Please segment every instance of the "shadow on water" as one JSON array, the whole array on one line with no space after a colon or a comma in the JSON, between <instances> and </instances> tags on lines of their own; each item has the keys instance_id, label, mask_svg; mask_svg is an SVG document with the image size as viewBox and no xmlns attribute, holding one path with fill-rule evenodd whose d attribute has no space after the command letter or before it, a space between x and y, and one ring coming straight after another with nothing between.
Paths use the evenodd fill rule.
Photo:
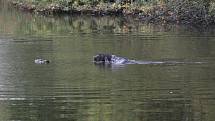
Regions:
<instances>
[{"instance_id":1,"label":"shadow on water","mask_svg":"<svg viewBox=\"0 0 215 121\"><path fill-rule=\"evenodd\" d=\"M23 121L31 120L40 121L48 120L53 121L66 121L70 120L75 121L179 121L205 121L214 120L215 102L214 76L215 64L208 63L215 61L215 39L213 29L204 30L200 30L189 27L174 25L158 25L144 24L133 19L126 19L122 17L107 16L103 17L77 16L46 17L22 12L4 6L0 8L0 108L0 120ZM164 60L169 61L174 60L186 62L209 62L204 64L176 64L172 66L163 64L150 65L152 64L141 65L137 64L125 66L118 71L112 71L111 65L99 66L95 66L92 62L92 57L97 53L111 53L137 60ZM51 60L50 64L42 65L34 64L34 59L39 56Z\"/></svg>"}]
</instances>

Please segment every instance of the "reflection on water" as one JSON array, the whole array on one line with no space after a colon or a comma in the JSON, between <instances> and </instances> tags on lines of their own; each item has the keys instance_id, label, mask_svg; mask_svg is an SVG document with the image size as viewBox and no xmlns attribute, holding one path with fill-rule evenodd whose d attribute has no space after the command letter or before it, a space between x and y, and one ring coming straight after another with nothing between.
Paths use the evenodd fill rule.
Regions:
<instances>
[{"instance_id":1,"label":"reflection on water","mask_svg":"<svg viewBox=\"0 0 215 121\"><path fill-rule=\"evenodd\" d=\"M105 17L76 16L68 17L45 17L37 15L33 15L12 10L4 6L0 8L0 116L0 120L23 121L86 121L211 121L215 119L215 101L214 74L215 66L214 62L215 58L215 41L214 32L210 30L204 31L199 31L192 28L175 26L159 25L145 25L133 19L127 19L109 16ZM122 67L108 68L104 66L97 66L92 63L92 56L98 53L110 53L137 60L152 61L204 62L203 64L161 64L129 65ZM39 57L51 60L50 64L42 65L34 64L34 59Z\"/></svg>"}]
</instances>

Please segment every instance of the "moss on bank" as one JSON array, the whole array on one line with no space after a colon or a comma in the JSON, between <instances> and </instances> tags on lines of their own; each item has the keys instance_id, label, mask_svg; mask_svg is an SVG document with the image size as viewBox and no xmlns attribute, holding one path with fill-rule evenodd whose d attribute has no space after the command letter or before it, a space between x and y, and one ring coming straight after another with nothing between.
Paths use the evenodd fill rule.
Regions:
<instances>
[{"instance_id":1,"label":"moss on bank","mask_svg":"<svg viewBox=\"0 0 215 121\"><path fill-rule=\"evenodd\" d=\"M50 15L57 14L79 14L102 15L125 15L123 16L131 15L137 17L141 20L145 22L172 23L195 24L207 25L215 24L215 3L211 0L134 0L104 0L9 0L12 4L23 10L30 11L36 13L46 14Z\"/></svg>"}]
</instances>

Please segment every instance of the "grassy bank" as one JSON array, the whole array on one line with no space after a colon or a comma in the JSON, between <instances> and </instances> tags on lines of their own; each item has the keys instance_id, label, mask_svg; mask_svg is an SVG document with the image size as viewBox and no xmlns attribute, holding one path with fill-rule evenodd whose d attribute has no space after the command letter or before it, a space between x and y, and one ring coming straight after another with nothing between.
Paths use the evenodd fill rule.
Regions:
<instances>
[{"instance_id":1,"label":"grassy bank","mask_svg":"<svg viewBox=\"0 0 215 121\"><path fill-rule=\"evenodd\" d=\"M129 0L115 0L117 1L111 0L11 0L10 2L14 5L21 9L37 13L46 14L64 14L62 13L71 14L79 14L102 15L125 15L123 16L131 15L137 17L141 20L146 22L173 23L194 24L209 25L215 23L215 2L211 0L137 0L133 1Z\"/></svg>"}]
</instances>

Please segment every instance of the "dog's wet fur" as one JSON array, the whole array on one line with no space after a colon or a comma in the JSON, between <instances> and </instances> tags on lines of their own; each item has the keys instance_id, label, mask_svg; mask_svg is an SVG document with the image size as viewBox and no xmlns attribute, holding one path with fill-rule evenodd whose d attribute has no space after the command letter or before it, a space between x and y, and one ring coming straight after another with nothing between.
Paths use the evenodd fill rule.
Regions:
<instances>
[{"instance_id":1,"label":"dog's wet fur","mask_svg":"<svg viewBox=\"0 0 215 121\"><path fill-rule=\"evenodd\" d=\"M51 61L47 60L39 58L40 59L36 59L33 61L37 64L49 64L50 62Z\"/></svg>"},{"instance_id":2,"label":"dog's wet fur","mask_svg":"<svg viewBox=\"0 0 215 121\"><path fill-rule=\"evenodd\" d=\"M112 59L112 55L110 54L97 54L97 55L93 57L94 62L97 63L111 63Z\"/></svg>"}]
</instances>

